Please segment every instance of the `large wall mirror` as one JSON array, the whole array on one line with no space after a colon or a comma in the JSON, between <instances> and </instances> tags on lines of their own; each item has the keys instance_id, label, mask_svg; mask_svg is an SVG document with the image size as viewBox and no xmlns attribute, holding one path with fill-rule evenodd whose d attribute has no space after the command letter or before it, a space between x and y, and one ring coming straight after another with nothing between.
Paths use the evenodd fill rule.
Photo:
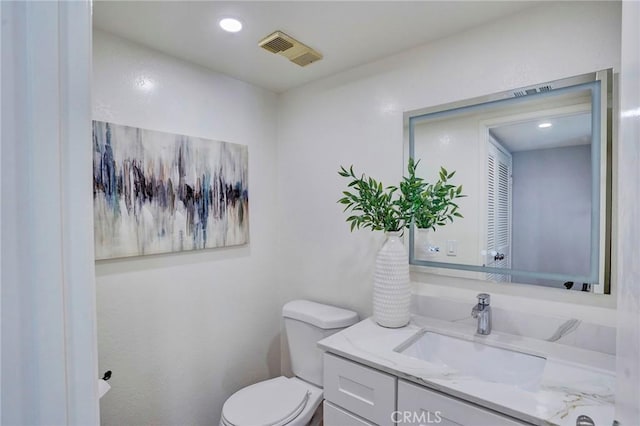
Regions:
<instances>
[{"instance_id":1,"label":"large wall mirror","mask_svg":"<svg viewBox=\"0 0 640 426\"><path fill-rule=\"evenodd\" d=\"M431 182L436 180L441 166L456 173L452 183L463 186L466 197L459 200L460 211L464 217L435 230L410 229L410 264L431 268L431 272L483 280L541 285L557 288L608 294L610 289L611 206L613 70L605 70L459 102L405 113L405 138L410 156L421 160L417 174Z\"/></svg>"}]
</instances>

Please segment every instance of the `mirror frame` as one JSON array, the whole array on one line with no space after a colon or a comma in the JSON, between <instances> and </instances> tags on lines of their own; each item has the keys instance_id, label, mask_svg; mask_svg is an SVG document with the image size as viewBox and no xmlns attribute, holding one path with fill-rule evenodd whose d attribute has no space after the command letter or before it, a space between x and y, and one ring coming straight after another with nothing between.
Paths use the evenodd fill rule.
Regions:
<instances>
[{"instance_id":1,"label":"mirror frame","mask_svg":"<svg viewBox=\"0 0 640 426\"><path fill-rule=\"evenodd\" d=\"M613 68L529 86L436 106L405 112L403 116L405 140L410 158L415 158L414 128L417 123L456 114L462 111L479 110L488 105L504 103L518 104L530 99L555 96L567 92L587 89L591 91L592 138L591 142L592 188L592 199L599 202L592 202L591 213L590 271L588 276L581 276L500 268L417 259L415 255L415 227L411 226L409 232L409 263L416 266L488 273L507 274L512 276L564 281L586 282L600 287L597 292L609 294L611 277L612 181L613 111Z\"/></svg>"}]
</instances>

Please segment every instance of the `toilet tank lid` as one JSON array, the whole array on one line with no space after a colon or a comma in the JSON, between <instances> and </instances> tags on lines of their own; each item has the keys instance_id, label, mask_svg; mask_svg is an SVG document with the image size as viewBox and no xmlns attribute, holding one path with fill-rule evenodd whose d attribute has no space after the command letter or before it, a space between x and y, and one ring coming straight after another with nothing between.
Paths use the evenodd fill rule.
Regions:
<instances>
[{"instance_id":1,"label":"toilet tank lid","mask_svg":"<svg viewBox=\"0 0 640 426\"><path fill-rule=\"evenodd\" d=\"M290 318L308 323L322 329L327 329L344 328L354 324L358 321L358 315L356 312L328 305L318 303L306 300L294 300L285 304L283 308L283 317Z\"/></svg>"}]
</instances>

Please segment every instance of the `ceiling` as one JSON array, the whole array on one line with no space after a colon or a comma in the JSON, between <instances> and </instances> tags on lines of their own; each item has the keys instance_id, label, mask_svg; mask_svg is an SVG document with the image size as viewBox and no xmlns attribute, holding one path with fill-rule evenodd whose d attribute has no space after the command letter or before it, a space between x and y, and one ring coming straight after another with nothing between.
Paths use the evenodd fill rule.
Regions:
<instances>
[{"instance_id":1,"label":"ceiling","mask_svg":"<svg viewBox=\"0 0 640 426\"><path fill-rule=\"evenodd\" d=\"M93 2L94 25L98 28L171 55L278 93L356 66L364 64L465 30L539 4L531 1L252 1L98 1ZM258 41L276 30L281 30L318 51L325 57L321 60L305 67L299 67L280 55L270 53L258 46ZM243 22L245 28L241 32L233 34L222 31L217 24L222 17L235 17Z\"/></svg>"},{"instance_id":2,"label":"ceiling","mask_svg":"<svg viewBox=\"0 0 640 426\"><path fill-rule=\"evenodd\" d=\"M568 115L549 116L527 121L491 128L490 133L510 152L526 151L531 150L586 145L591 143L591 111ZM552 127L539 128L538 125L543 122L550 123Z\"/></svg>"}]
</instances>

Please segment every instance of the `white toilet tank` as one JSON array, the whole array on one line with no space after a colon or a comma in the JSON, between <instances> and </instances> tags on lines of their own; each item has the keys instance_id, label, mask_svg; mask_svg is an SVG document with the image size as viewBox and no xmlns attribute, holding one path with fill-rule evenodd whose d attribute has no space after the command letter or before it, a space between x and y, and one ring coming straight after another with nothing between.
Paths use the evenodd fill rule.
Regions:
<instances>
[{"instance_id":1,"label":"white toilet tank","mask_svg":"<svg viewBox=\"0 0 640 426\"><path fill-rule=\"evenodd\" d=\"M284 305L283 314L287 336L293 373L298 377L319 387L323 387L323 367L322 352L317 346L318 341L358 322L358 314L352 311L305 300L295 300Z\"/></svg>"}]
</instances>

